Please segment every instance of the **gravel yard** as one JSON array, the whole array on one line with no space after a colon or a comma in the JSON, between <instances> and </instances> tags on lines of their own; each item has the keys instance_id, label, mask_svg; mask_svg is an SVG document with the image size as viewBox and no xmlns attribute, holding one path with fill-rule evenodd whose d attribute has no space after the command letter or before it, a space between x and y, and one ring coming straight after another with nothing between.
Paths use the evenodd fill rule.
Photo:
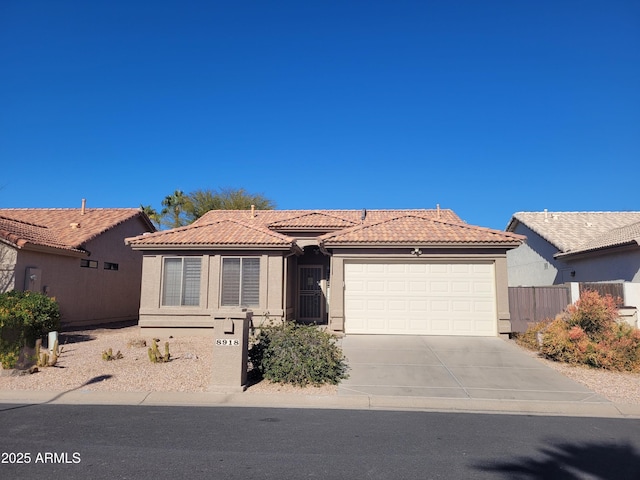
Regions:
<instances>
[{"instance_id":1,"label":"gravel yard","mask_svg":"<svg viewBox=\"0 0 640 480\"><path fill-rule=\"evenodd\" d=\"M203 392L208 390L211 376L212 351L211 338L193 336L189 337L161 338L159 342L160 352L164 351L164 342L169 341L172 361L155 365L148 360L147 346L141 346L142 340L150 347L152 338L142 337L138 326L111 329L100 329L66 333L61 335L62 352L56 366L43 368L36 373L17 376L0 375L0 390L39 390L62 391L81 389L101 391L156 391L179 392ZM611 372L581 367L573 367L539 358L539 361L582 384L616 403L640 404L640 374ZM338 393L335 386L299 388L274 384L264 381L249 386L247 392L271 393L284 392L290 393L331 395ZM124 358L108 361L102 360L102 352L110 348L115 355L119 350ZM521 349L529 355L536 356L534 352Z\"/></svg>"},{"instance_id":2,"label":"gravel yard","mask_svg":"<svg viewBox=\"0 0 640 480\"><path fill-rule=\"evenodd\" d=\"M108 328L62 333L59 342L62 350L56 366L42 368L36 373L17 376L0 375L0 390L35 390L64 391L76 389L103 391L136 391L203 392L208 390L212 373L212 339L199 336L157 337L160 352L164 354L164 342L169 341L171 361L166 363L151 363L148 356L148 350L153 337L142 336L137 326L110 329ZM273 384L266 380L249 386L247 392L281 392L307 394L336 394L337 386L330 386L302 388ZM120 350L123 358L109 361L102 360L102 353L111 348L114 355Z\"/></svg>"}]
</instances>

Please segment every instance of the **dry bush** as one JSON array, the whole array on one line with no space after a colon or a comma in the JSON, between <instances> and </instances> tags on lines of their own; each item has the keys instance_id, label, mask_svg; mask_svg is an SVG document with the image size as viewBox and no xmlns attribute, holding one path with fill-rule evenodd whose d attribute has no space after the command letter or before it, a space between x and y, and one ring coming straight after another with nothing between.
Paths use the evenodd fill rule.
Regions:
<instances>
[{"instance_id":1,"label":"dry bush","mask_svg":"<svg viewBox=\"0 0 640 480\"><path fill-rule=\"evenodd\" d=\"M618 312L615 299L610 296L601 297L597 292L588 291L583 293L576 303L567 307L566 311L551 322L542 322L532 325L521 337L518 343L527 347L537 350L546 358L571 364L583 364L598 368L620 371L640 372L640 330L618 321ZM541 331L542 343L538 343L538 335Z\"/></svg>"}]
</instances>

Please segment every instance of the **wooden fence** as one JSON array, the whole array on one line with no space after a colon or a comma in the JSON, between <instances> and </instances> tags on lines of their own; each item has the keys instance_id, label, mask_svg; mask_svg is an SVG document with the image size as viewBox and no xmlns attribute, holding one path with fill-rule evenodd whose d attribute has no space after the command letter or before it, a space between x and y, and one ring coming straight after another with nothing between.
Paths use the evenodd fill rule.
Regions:
<instances>
[{"instance_id":1,"label":"wooden fence","mask_svg":"<svg viewBox=\"0 0 640 480\"><path fill-rule=\"evenodd\" d=\"M585 291L589 290L598 292L602 296L611 295L616 301L618 307L625 305L624 292L623 283L591 283L581 282L579 285L579 290L580 296Z\"/></svg>"},{"instance_id":2,"label":"wooden fence","mask_svg":"<svg viewBox=\"0 0 640 480\"><path fill-rule=\"evenodd\" d=\"M547 319L553 319L558 314L562 312L570 303L570 289L565 286L547 286L543 287L509 287L509 304L511 317L512 331L521 333L526 331L529 324L541 321Z\"/></svg>"}]
</instances>

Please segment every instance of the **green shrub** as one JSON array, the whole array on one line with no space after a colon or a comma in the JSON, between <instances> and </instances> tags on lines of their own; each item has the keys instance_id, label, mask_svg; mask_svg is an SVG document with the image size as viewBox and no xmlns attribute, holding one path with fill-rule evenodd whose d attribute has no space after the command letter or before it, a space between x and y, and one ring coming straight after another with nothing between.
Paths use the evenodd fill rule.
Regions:
<instances>
[{"instance_id":1,"label":"green shrub","mask_svg":"<svg viewBox=\"0 0 640 480\"><path fill-rule=\"evenodd\" d=\"M298 325L291 322L286 322L281 325L261 328L249 352L249 359L254 368L265 378L276 383L291 384L299 386L330 384L337 384L343 379L347 378L347 366L345 357L336 342L336 337L311 325Z\"/></svg>"},{"instance_id":2,"label":"green shrub","mask_svg":"<svg viewBox=\"0 0 640 480\"><path fill-rule=\"evenodd\" d=\"M21 348L25 346L33 346L36 340L44 336L50 331L58 330L60 326L60 315L58 305L54 299L40 293L11 291L0 295L0 360L4 368L12 368L16 362Z\"/></svg>"},{"instance_id":3,"label":"green shrub","mask_svg":"<svg viewBox=\"0 0 640 480\"><path fill-rule=\"evenodd\" d=\"M4 349L0 345L0 365L5 369L9 369L14 368L18 361L19 357L20 349L19 347L15 348L8 348Z\"/></svg>"}]
</instances>

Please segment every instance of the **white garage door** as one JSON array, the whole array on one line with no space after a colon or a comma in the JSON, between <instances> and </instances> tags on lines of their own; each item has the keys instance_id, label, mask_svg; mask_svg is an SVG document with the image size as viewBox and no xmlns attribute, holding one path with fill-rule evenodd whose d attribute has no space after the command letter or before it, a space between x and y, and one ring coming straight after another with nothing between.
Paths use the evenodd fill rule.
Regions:
<instances>
[{"instance_id":1,"label":"white garage door","mask_svg":"<svg viewBox=\"0 0 640 480\"><path fill-rule=\"evenodd\" d=\"M361 263L345 263L345 333L378 334L452 335L487 336L497 336L497 329L494 269L493 264Z\"/></svg>"}]
</instances>

